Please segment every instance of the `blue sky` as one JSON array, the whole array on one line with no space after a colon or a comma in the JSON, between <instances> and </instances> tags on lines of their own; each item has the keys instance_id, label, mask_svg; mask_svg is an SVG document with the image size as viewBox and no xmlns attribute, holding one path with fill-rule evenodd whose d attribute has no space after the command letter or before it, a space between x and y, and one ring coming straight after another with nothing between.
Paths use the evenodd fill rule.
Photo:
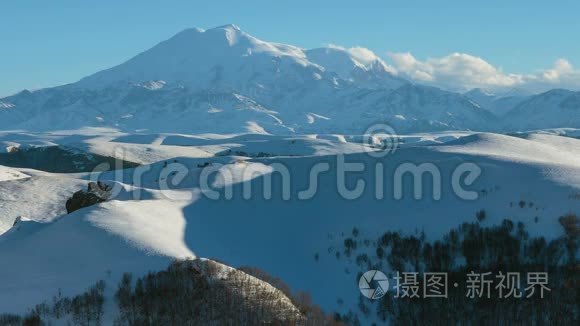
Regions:
<instances>
[{"instance_id":1,"label":"blue sky","mask_svg":"<svg viewBox=\"0 0 580 326\"><path fill-rule=\"evenodd\" d=\"M370 49L389 62L388 52L409 52L418 60L443 57L455 52L464 53L483 58L487 62L506 73L531 74L553 67L555 61L562 58L575 65L580 65L580 43L578 37L580 30L580 3L576 1L533 2L529 1L431 1L265 1L112 1L108 0L92 1L65 0L43 1L18 0L0 2L0 96L9 95L24 88L33 89L73 82L84 76L119 63L186 28L192 27L209 28L232 22L258 38L312 48L331 43L346 46L362 46Z\"/></svg>"}]
</instances>

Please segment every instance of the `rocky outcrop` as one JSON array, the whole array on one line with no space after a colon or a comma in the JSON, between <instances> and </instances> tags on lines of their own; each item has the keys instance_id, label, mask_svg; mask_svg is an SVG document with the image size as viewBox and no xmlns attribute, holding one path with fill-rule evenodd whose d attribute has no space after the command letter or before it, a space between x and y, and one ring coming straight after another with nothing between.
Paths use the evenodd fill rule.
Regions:
<instances>
[{"instance_id":1,"label":"rocky outcrop","mask_svg":"<svg viewBox=\"0 0 580 326\"><path fill-rule=\"evenodd\" d=\"M110 186L100 182L90 182L86 191L80 190L74 193L72 197L67 200L66 205L67 213L71 213L79 209L97 204L105 201L110 198L111 192L111 188Z\"/></svg>"}]
</instances>

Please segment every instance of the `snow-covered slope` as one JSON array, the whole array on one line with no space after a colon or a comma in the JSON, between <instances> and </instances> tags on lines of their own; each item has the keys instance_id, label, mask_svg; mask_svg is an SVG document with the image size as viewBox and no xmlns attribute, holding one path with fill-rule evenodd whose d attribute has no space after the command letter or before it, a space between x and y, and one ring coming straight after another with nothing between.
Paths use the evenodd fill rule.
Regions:
<instances>
[{"instance_id":1,"label":"snow-covered slope","mask_svg":"<svg viewBox=\"0 0 580 326\"><path fill-rule=\"evenodd\" d=\"M560 89L555 89L544 93L533 96L519 104L505 115L503 119L506 129L522 131L528 130L552 128L567 127L576 128L580 128L580 92L576 92Z\"/></svg>"},{"instance_id":2,"label":"snow-covered slope","mask_svg":"<svg viewBox=\"0 0 580 326\"><path fill-rule=\"evenodd\" d=\"M463 95L472 100L483 107L489 107L493 100L497 99L498 97L496 94L490 91L484 89L478 88L476 88L464 93L465 94Z\"/></svg>"},{"instance_id":3,"label":"snow-covered slope","mask_svg":"<svg viewBox=\"0 0 580 326\"><path fill-rule=\"evenodd\" d=\"M488 130L494 126L488 114L459 94L413 85L394 75L392 68L367 49L346 49L333 46L325 48L305 50L294 46L258 40L232 24L207 30L188 29L119 65L84 78L76 83L32 92L27 90L1 100L6 109L0 110L0 129L51 130L106 126L127 131L146 130L153 132L210 133L234 133L247 132L280 134L303 133L362 133L372 124L386 121L395 124L402 132L450 129Z\"/></svg>"},{"instance_id":4,"label":"snow-covered slope","mask_svg":"<svg viewBox=\"0 0 580 326\"><path fill-rule=\"evenodd\" d=\"M159 175L166 167L166 161L123 171L118 195L112 201L79 210L44 224L23 220L0 238L0 279L11 280L0 285L0 311L21 312L31 305L49 299L61 289L65 295L80 293L100 278L114 285L124 271L140 275L149 270L164 269L172 259L193 256L216 258L234 266L256 266L288 283L293 290L304 290L311 294L314 301L328 311L356 310L360 296L356 281L357 273L368 268L355 262L356 255L364 253L375 257L375 247L361 245L350 258L343 253L344 241L354 227L370 238L380 236L383 232L400 230L408 234L423 230L429 239L435 239L464 221L474 221L475 212L485 208L487 215L485 224L494 225L507 218L525 223L530 234L555 238L561 231L557 219L565 213L579 211L580 167L577 157L580 140L546 134L515 137L495 134L442 134L435 135L422 134L408 139L406 145L385 158L374 158L364 153L318 141L326 137L301 137L294 143L282 137L255 135L228 137L191 136L167 137L156 147L182 147L174 144L224 146L241 145L249 152L267 152L277 148L288 150L295 146L304 149L294 151L292 157L280 156L257 158L239 156L181 157L171 160L191 168L189 175L173 185L171 192L160 191ZM441 199L433 200L431 187L425 187L423 199L414 201L410 178L403 182L404 196L399 201L393 198L392 178L397 165L407 162L436 164L443 177ZM198 188L202 163L224 164L233 176L233 198L216 200L204 196ZM467 188L480 193L476 201L461 200L453 193L449 176L455 167L462 162L476 162L482 170L481 178ZM342 149L345 153L345 162L365 162L365 171L347 174L346 182L351 190L357 180L364 180L366 187L361 197L355 200L344 199L337 190L337 155ZM273 195L271 199L262 198L263 175L273 173L270 163L281 163L289 169L292 197L286 201L281 195L281 178L274 176L272 180ZM330 171L318 175L319 190L313 198L301 201L295 193L308 187L311 167L320 162L329 163ZM385 187L384 199L375 199L376 163L383 163ZM159 137L126 137L115 140L133 141L133 146L150 146L139 142L159 142ZM80 185L61 184L72 192L85 185L87 175L67 175ZM138 185L132 185L135 170L146 171ZM252 200L243 199L243 187L250 184ZM32 188L31 193L41 194L55 189ZM115 172L106 172L102 178L115 180ZM324 153L311 150L317 146L327 146ZM255 173L248 176L243 173L249 166ZM8 183L13 181L0 182L0 189ZM519 201L530 203L520 208ZM430 140L438 144L430 145L424 140ZM415 140L422 146L413 146Z\"/></svg>"},{"instance_id":5,"label":"snow-covered slope","mask_svg":"<svg viewBox=\"0 0 580 326\"><path fill-rule=\"evenodd\" d=\"M464 93L464 95L485 109L497 116L501 117L507 113L512 109L532 95L524 90L516 89L512 89L506 92L495 93L479 88L477 88Z\"/></svg>"},{"instance_id":6,"label":"snow-covered slope","mask_svg":"<svg viewBox=\"0 0 580 326\"><path fill-rule=\"evenodd\" d=\"M65 208L63 204L79 186L80 187L86 183L71 176L65 175L48 173L32 170L10 169L9 175L16 173L21 176L27 175L28 177L2 181L0 183L0 234L11 228L15 220L20 217L30 218L35 221L42 222L48 222L66 212Z\"/></svg>"},{"instance_id":7,"label":"snow-covered slope","mask_svg":"<svg viewBox=\"0 0 580 326\"><path fill-rule=\"evenodd\" d=\"M361 87L395 89L410 82L395 76L396 70L389 66L381 59L368 49L360 48L355 48L349 49L333 46L304 51L308 60L323 67L327 71L337 74L339 78L355 83Z\"/></svg>"},{"instance_id":8,"label":"snow-covered slope","mask_svg":"<svg viewBox=\"0 0 580 326\"><path fill-rule=\"evenodd\" d=\"M13 180L24 179L29 177L29 176L19 171L2 166L0 166L0 182L4 181Z\"/></svg>"},{"instance_id":9,"label":"snow-covered slope","mask_svg":"<svg viewBox=\"0 0 580 326\"><path fill-rule=\"evenodd\" d=\"M245 202L241 197L243 184L234 187L235 199L218 201L200 198L185 209L189 224L199 226L186 233L186 241L196 248L198 254L219 257L236 265L247 264L259 266L289 282L292 288L305 289L312 293L314 300L330 310L342 310L358 303L357 272L367 270L356 265L354 256L337 259L335 255L352 229L356 227L363 233L377 237L387 230L401 230L408 233L424 230L430 239L435 239L453 227L465 221L475 221L475 211L485 208L488 218L485 223L497 224L507 217L524 222L532 234L553 237L561 232L557 218L570 211L579 211L580 203L570 196L580 190L580 167L574 155L580 145L578 140L551 136L549 143L490 134L482 134L458 140L456 144L428 147L403 148L384 159L386 180L392 180L394 169L402 162L435 163L443 175L449 175L454 167L463 162L476 162L482 169L482 177L469 188L481 193L477 201L463 201L452 193L449 179L444 178L441 201L432 200L429 195L421 201L412 200L409 183L404 200L393 200L389 181L384 200L375 200L372 189L376 183L373 173L376 161L360 154L346 155L346 162L366 162L366 172L356 174L356 178L365 182L367 192L359 199L351 202L339 196L335 185L337 177L333 170L320 178L319 183L326 186L312 199L303 202L295 198L285 201L275 195L273 200L260 199L262 182L256 179L251 182L255 198ZM324 161L333 166L335 159L298 158L291 161L282 161L290 166L293 187L306 190L309 168L316 162ZM533 207L519 208L516 203L522 200L533 203ZM356 252L375 256L373 246ZM535 159L549 150L551 161ZM348 179L352 188L355 184L355 176ZM281 189L277 183L274 189Z\"/></svg>"},{"instance_id":10,"label":"snow-covered slope","mask_svg":"<svg viewBox=\"0 0 580 326\"><path fill-rule=\"evenodd\" d=\"M59 288L64 295L78 294L81 290L101 279L116 285L123 272L131 272L140 275L150 270L160 270L166 268L173 258L195 256L183 242L185 221L178 203L156 200L138 202L115 201L77 211L65 216L50 224L40 224L32 221L17 223L14 228L0 238L0 255L3 267L0 273L1 279L12 279L0 285L0 307L2 312L25 312L28 307L46 300L59 293Z\"/></svg>"},{"instance_id":11,"label":"snow-covered slope","mask_svg":"<svg viewBox=\"0 0 580 326\"><path fill-rule=\"evenodd\" d=\"M497 121L495 116L463 96L431 87L415 85L406 85L395 90L384 98L382 104L392 116L386 119L398 130L409 133L415 130L487 130L493 127Z\"/></svg>"}]
</instances>

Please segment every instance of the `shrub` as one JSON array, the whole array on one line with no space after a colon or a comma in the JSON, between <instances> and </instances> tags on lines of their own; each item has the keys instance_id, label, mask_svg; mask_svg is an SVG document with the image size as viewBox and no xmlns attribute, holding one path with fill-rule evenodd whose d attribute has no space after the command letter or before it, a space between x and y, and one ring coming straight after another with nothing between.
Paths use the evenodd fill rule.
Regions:
<instances>
[{"instance_id":1,"label":"shrub","mask_svg":"<svg viewBox=\"0 0 580 326\"><path fill-rule=\"evenodd\" d=\"M559 218L559 222L562 226L564 229L566 234L570 237L577 237L580 233L580 219L576 216L578 215L571 213L569 213Z\"/></svg>"},{"instance_id":2,"label":"shrub","mask_svg":"<svg viewBox=\"0 0 580 326\"><path fill-rule=\"evenodd\" d=\"M482 209L482 210L477 211L476 213L476 217L479 222L481 222L485 220L486 218L486 211Z\"/></svg>"}]
</instances>

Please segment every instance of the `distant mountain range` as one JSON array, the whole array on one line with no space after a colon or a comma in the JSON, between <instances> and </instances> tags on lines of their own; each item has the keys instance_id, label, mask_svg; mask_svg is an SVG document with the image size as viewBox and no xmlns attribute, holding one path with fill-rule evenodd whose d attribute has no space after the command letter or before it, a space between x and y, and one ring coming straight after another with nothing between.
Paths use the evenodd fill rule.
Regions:
<instances>
[{"instance_id":1,"label":"distant mountain range","mask_svg":"<svg viewBox=\"0 0 580 326\"><path fill-rule=\"evenodd\" d=\"M279 134L304 133L363 133L371 124L388 123L399 133L445 130L508 131L563 127L580 128L580 92L556 90L534 95L517 90L503 94L492 94L479 89L461 94L412 83L399 77L377 56L371 53L361 56L339 46L307 50L289 45L262 41L242 31L233 24L206 30L188 29L119 65L86 77L75 83L31 92L25 91L0 99L0 129L50 130L79 128L89 126L106 126L128 131L145 130L154 132L221 133L253 132Z\"/></svg>"}]
</instances>

